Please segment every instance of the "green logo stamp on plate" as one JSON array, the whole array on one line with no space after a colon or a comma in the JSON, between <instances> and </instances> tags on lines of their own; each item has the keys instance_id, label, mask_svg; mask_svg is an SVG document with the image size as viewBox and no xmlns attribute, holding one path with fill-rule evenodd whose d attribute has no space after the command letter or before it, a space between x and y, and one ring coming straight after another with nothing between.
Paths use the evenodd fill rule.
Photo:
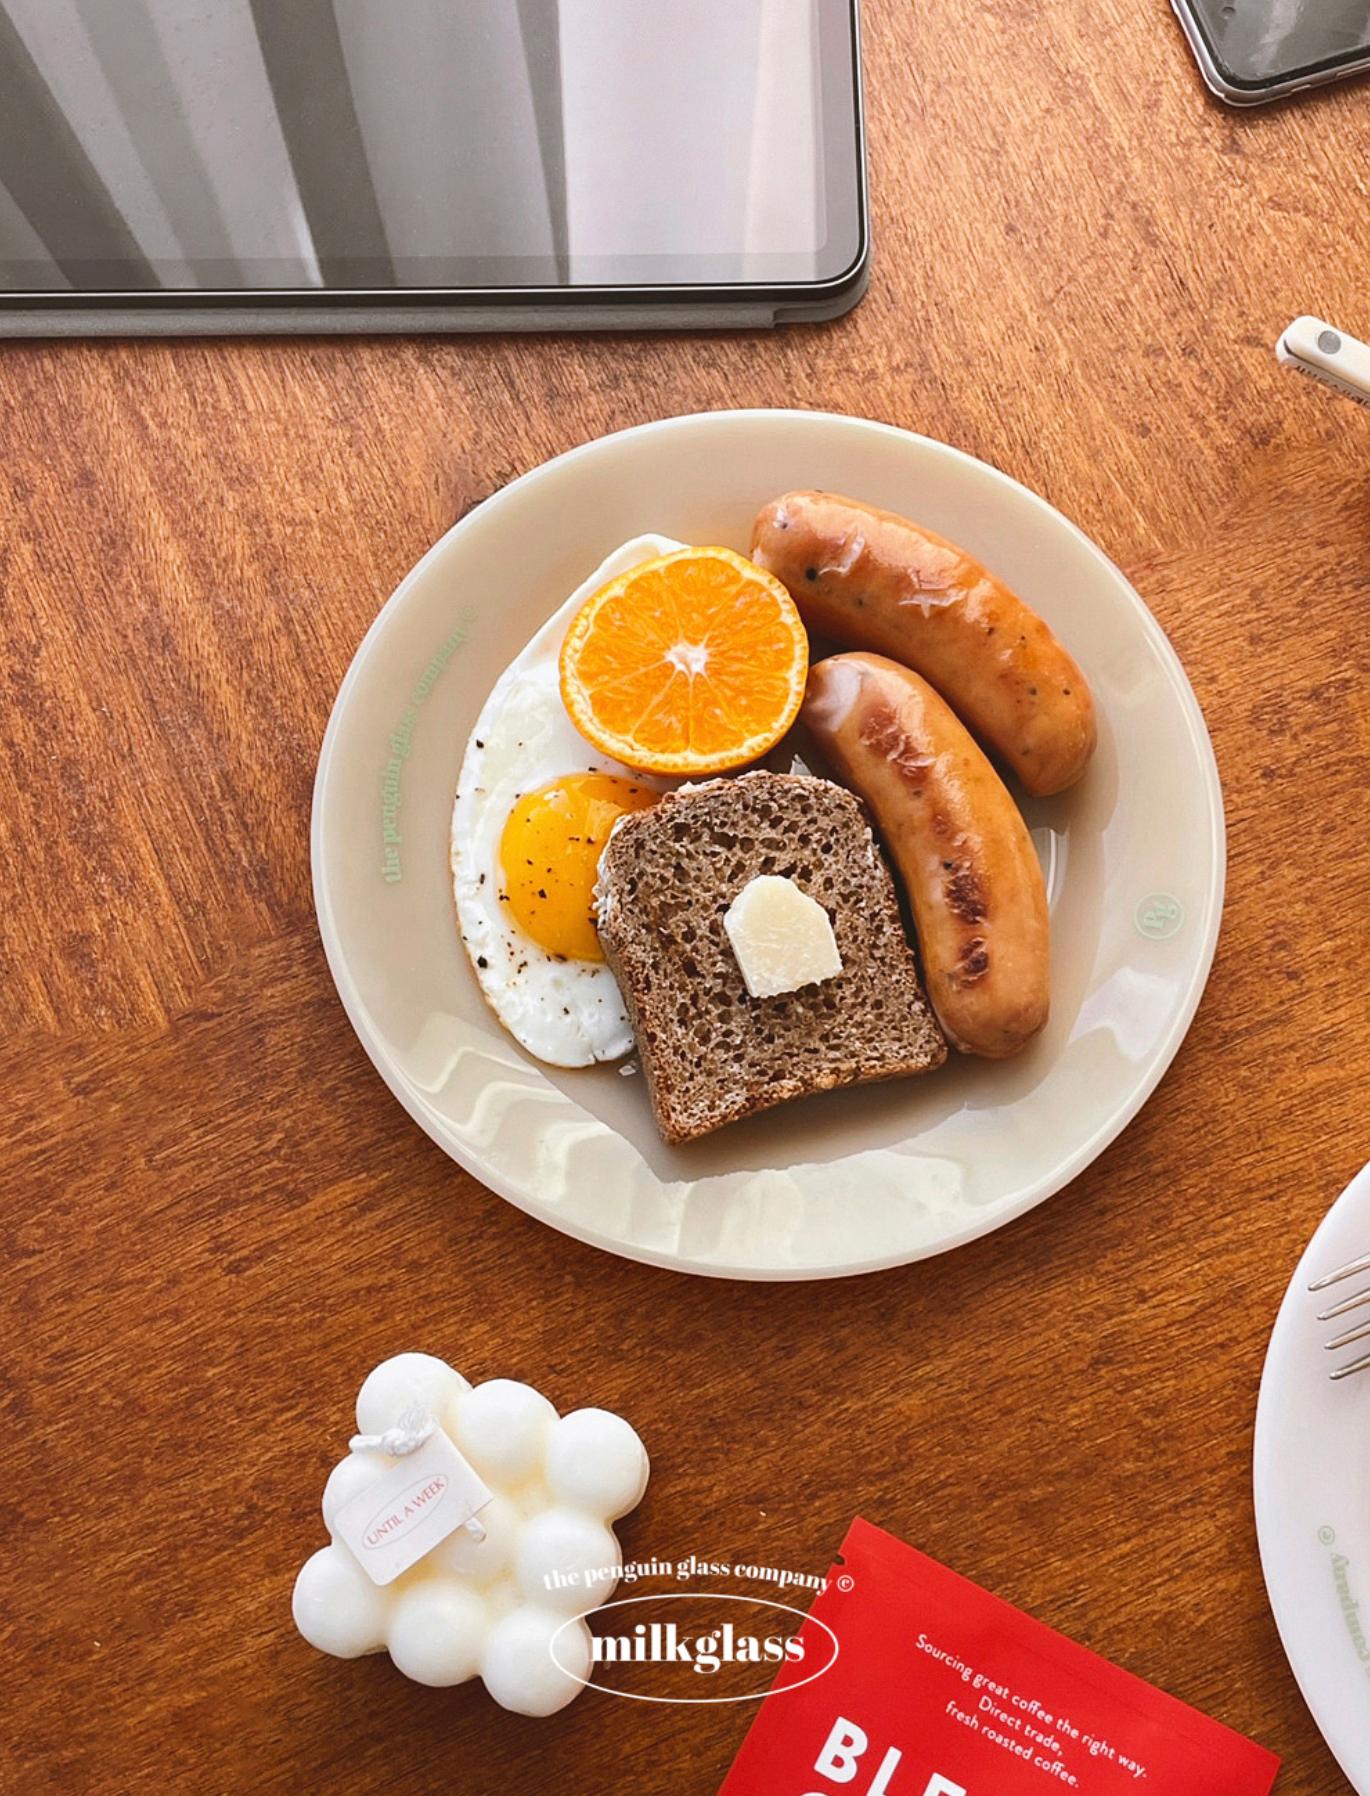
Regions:
<instances>
[{"instance_id":1,"label":"green logo stamp on plate","mask_svg":"<svg viewBox=\"0 0 1370 1796\"><path fill-rule=\"evenodd\" d=\"M461 615L463 619L439 647L414 687L407 705L387 739L388 755L382 767L380 783L381 797L382 878L389 884L399 884L403 878L401 855L402 834L400 820L403 772L412 748L413 737L420 710L451 658L467 639L470 610L467 606Z\"/></svg>"},{"instance_id":2,"label":"green logo stamp on plate","mask_svg":"<svg viewBox=\"0 0 1370 1796\"><path fill-rule=\"evenodd\" d=\"M1151 940L1167 940L1176 935L1183 926L1185 913L1180 901L1165 893L1152 893L1142 900L1135 911L1136 926L1140 934Z\"/></svg>"}]
</instances>

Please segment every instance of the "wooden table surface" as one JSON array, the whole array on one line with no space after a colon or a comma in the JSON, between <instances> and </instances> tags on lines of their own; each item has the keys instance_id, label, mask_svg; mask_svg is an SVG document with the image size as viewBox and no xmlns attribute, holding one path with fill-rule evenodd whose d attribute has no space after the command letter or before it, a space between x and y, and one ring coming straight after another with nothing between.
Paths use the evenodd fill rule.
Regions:
<instances>
[{"instance_id":1,"label":"wooden table surface","mask_svg":"<svg viewBox=\"0 0 1370 1796\"><path fill-rule=\"evenodd\" d=\"M1290 316L1311 309L1370 335L1370 89L1345 87L1245 118L1206 99L1164 0L920 5L868 0L866 25L876 271L864 305L833 326L734 336L10 346L0 349L4 903L0 923L4 1040L6 1729L0 1786L21 1791L713 1792L745 1733L749 1710L618 1704L592 1694L541 1725L504 1715L478 1689L418 1689L379 1659L343 1665L306 1649L288 1618L295 1568L322 1539L316 1504L364 1371L404 1345L442 1352L474 1377L526 1377L565 1408L592 1401L628 1413L654 1452L653 1487L620 1536L630 1556L732 1555L822 1571L857 1511L1285 1756L1285 1796L1347 1789L1298 1697L1263 1597L1249 1498L1253 1405L1278 1297L1309 1232L1365 1156L1367 680L1370 416L1276 370L1270 345ZM334 997L311 910L307 828L314 760L339 677L383 598L434 537L508 478L595 434L667 413L733 405L804 405L868 414L938 436L1002 467L1073 516L1132 576L1187 665L1216 742L1231 830L1228 913L1212 982L1184 1049L1145 1112L1084 1177L1016 1225L946 1258L842 1284L724 1286L618 1261L535 1224L450 1164L384 1092Z\"/></svg>"}]
</instances>

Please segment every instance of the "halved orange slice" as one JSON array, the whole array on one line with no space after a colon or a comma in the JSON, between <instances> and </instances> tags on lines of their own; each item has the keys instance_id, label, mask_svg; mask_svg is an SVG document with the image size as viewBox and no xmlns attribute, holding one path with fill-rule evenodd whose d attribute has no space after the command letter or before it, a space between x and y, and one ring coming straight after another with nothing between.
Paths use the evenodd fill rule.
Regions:
<instances>
[{"instance_id":1,"label":"halved orange slice","mask_svg":"<svg viewBox=\"0 0 1370 1796\"><path fill-rule=\"evenodd\" d=\"M605 753L630 767L661 774L693 775L728 770L759 758L777 742L794 721L803 696L808 664L808 639L793 600L777 579L731 549L684 548L642 564L608 582L586 601L571 623L560 654L560 684L563 701L579 732Z\"/></svg>"}]
</instances>

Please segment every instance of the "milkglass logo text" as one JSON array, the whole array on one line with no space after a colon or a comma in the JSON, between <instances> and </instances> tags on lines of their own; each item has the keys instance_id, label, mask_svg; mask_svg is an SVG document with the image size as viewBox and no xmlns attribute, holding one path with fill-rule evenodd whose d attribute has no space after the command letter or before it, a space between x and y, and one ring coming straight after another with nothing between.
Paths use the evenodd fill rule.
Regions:
<instances>
[{"instance_id":1,"label":"milkglass logo text","mask_svg":"<svg viewBox=\"0 0 1370 1796\"><path fill-rule=\"evenodd\" d=\"M758 1701L774 1688L796 1689L824 1675L838 1659L840 1643L825 1621L772 1598L719 1592L660 1592L623 1598L596 1607L593 1628L587 1630L584 1616L569 1616L550 1641L551 1656L560 1669L578 1683L628 1700L671 1703L724 1703Z\"/></svg>"},{"instance_id":2,"label":"milkglass logo text","mask_svg":"<svg viewBox=\"0 0 1370 1796\"><path fill-rule=\"evenodd\" d=\"M805 1653L804 1642L796 1636L767 1635L763 1639L749 1633L739 1633L729 1621L716 1631L700 1635L682 1634L674 1622L637 1623L628 1634L601 1634L593 1636L591 1653L593 1664L640 1663L677 1663L689 1665L696 1674L715 1675L724 1665L745 1664L763 1665L802 1664Z\"/></svg>"}]
</instances>

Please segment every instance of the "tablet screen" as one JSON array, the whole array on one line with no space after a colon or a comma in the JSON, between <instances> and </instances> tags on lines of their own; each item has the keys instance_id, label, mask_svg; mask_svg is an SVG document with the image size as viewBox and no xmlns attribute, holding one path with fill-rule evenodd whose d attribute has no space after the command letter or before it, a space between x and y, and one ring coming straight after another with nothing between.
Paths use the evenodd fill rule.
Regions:
<instances>
[{"instance_id":1,"label":"tablet screen","mask_svg":"<svg viewBox=\"0 0 1370 1796\"><path fill-rule=\"evenodd\" d=\"M0 0L0 287L12 291L409 290L482 287L775 284L839 279L860 253L860 203L853 0Z\"/></svg>"}]
</instances>

